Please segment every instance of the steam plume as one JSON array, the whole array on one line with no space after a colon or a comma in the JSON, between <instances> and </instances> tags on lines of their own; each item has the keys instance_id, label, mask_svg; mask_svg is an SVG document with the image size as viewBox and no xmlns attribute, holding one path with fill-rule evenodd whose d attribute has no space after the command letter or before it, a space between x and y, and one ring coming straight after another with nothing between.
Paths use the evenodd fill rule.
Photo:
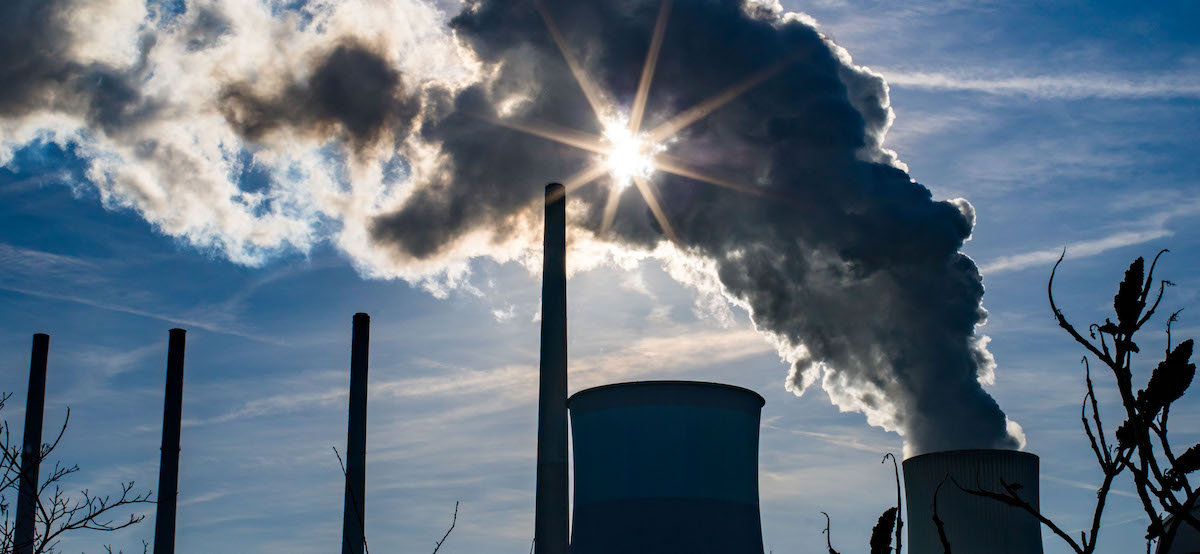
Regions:
<instances>
[{"instance_id":1,"label":"steam plume","mask_svg":"<svg viewBox=\"0 0 1200 554\"><path fill-rule=\"evenodd\" d=\"M90 163L89 181L109 206L135 209L164 232L252 265L279 251L306 250L319 241L333 241L370 277L406 278L439 294L461 281L475 256L530 262L537 255L541 183L563 179L590 164L596 155L513 128L527 125L601 135L604 130L533 1L474 1L449 22L422 1L311 3L291 12L242 1L188 3L182 14L130 2L100 6L81 1L18 2L0 6L0 78L20 84L0 93L0 163L7 163L21 146L37 140L76 144ZM666 145L675 162L755 195L659 171L652 184L678 240L672 244L633 186L623 191L609 230L603 234L607 179L573 192L569 219L578 244L601 244L612 251L657 256L687 285L745 307L791 365L785 386L798 395L818 383L841 409L863 412L870 423L904 434L910 454L951 448L1020 447L1020 432L983 389L995 366L976 328L986 318L976 264L958 251L974 227L974 208L964 199L935 201L883 142L892 117L885 80L853 62L806 18L764 0L679 0L670 12L644 115L648 130L769 68L782 68L675 134ZM558 1L545 7L574 57L617 117L633 103L659 12L660 0ZM79 12L102 9L108 27L133 30L100 43ZM247 173L266 174L265 184L247 186Z\"/></svg>"}]
</instances>

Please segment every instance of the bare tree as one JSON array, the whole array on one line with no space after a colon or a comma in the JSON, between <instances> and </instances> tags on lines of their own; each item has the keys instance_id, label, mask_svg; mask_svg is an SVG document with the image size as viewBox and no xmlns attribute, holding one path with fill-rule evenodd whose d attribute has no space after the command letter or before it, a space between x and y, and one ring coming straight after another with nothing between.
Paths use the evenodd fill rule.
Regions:
<instances>
[{"instance_id":1,"label":"bare tree","mask_svg":"<svg viewBox=\"0 0 1200 554\"><path fill-rule=\"evenodd\" d=\"M1078 554L1090 554L1096 550L1102 514L1115 477L1125 471L1132 473L1136 493L1150 522L1146 536L1148 553L1157 540L1160 552L1167 552L1180 526L1185 523L1200 531L1200 523L1192 512L1200 496L1200 490L1193 487L1187 475L1200 469L1200 444L1193 446L1177 457L1169 439L1168 424L1171 405L1185 394L1195 374L1195 364L1189 362L1193 347L1191 339L1172 345L1171 325L1178 318L1178 311L1169 316L1166 325L1166 346L1164 360L1158 363L1145 387L1135 392L1133 382L1133 354L1141 353L1134 336L1153 316L1170 281L1154 282L1153 271L1164 250L1156 255L1147 272L1144 268L1144 258L1138 257L1125 273L1114 299L1115 322L1107 318L1103 324L1092 324L1087 327L1088 338L1083 336L1056 305L1052 286L1062 255L1053 267L1047 286L1049 303L1059 326L1111 371L1125 412L1125 421L1109 436L1104 429L1090 371L1089 357L1084 356L1086 392L1081 405L1081 418L1084 430L1104 478L1098 489L1090 531L1080 533L1078 541L1017 495L1021 484L1001 482L1000 491L958 486L968 493L989 498L1028 512L1060 537ZM1151 303L1149 297L1156 285L1158 291Z\"/></svg>"},{"instance_id":2,"label":"bare tree","mask_svg":"<svg viewBox=\"0 0 1200 554\"><path fill-rule=\"evenodd\" d=\"M32 547L33 554L52 554L58 552L57 546L65 534L79 530L114 531L134 525L145 518L142 514L130 513L128 518L115 516L137 504L152 503L150 492L135 493L133 481L121 483L119 494L99 495L83 488L77 495L70 494L61 486L65 478L80 471L79 465L67 465L57 462L37 486L35 538ZM21 443L12 439L7 420L0 422L0 554L10 554L20 547L29 546L14 544L15 523L9 499L17 496L21 481L31 479L21 472ZM69 408L59 431L52 442L43 444L38 455L39 465L46 460L62 440L68 425L70 414ZM12 393L0 394L1 410ZM111 547L105 546L106 550L111 553Z\"/></svg>"}]
</instances>

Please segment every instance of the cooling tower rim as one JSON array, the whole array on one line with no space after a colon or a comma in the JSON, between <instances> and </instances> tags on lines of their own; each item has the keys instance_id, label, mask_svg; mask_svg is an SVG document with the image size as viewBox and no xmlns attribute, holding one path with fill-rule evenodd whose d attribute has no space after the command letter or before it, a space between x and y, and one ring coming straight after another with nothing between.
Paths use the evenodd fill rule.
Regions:
<instances>
[{"instance_id":1,"label":"cooling tower rim","mask_svg":"<svg viewBox=\"0 0 1200 554\"><path fill-rule=\"evenodd\" d=\"M1041 458L1033 453L1016 450L1004 449L957 449L953 450L938 451L915 455L904 459L902 463L906 465L910 462L925 459L931 459L937 457L945 457L954 455L971 454L988 454L1002 456L1009 456L1024 457L1028 460L1033 461L1037 461Z\"/></svg>"},{"instance_id":2,"label":"cooling tower rim","mask_svg":"<svg viewBox=\"0 0 1200 554\"><path fill-rule=\"evenodd\" d=\"M581 397L585 397L604 392L623 389L638 389L654 387L673 386L684 388L696 388L709 390L720 389L751 395L757 402L759 408L765 405L765 400L760 394L753 390L739 386L722 383L688 380L643 380L606 384L581 390L569 396L567 403L569 408Z\"/></svg>"}]
</instances>

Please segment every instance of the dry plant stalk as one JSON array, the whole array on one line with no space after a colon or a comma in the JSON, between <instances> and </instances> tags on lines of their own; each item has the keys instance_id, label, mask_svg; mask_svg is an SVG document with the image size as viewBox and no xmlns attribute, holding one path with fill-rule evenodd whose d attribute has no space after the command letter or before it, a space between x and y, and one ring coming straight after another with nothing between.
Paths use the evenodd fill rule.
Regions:
<instances>
[{"instance_id":1,"label":"dry plant stalk","mask_svg":"<svg viewBox=\"0 0 1200 554\"><path fill-rule=\"evenodd\" d=\"M1154 282L1153 273L1162 249L1145 272L1143 257L1137 258L1125 273L1114 299L1115 322L1106 318L1105 323L1088 325L1086 339L1055 304L1052 287L1057 270L1065 254L1055 263L1047 285L1049 303L1059 326L1111 371L1125 412L1125 421L1109 436L1102 425L1088 357L1084 356L1086 392L1081 404L1081 418L1084 430L1104 478L1098 489L1090 531L1081 532L1078 541L1016 494L1021 484L1001 482L1001 491L959 487L969 493L993 499L1029 513L1061 538L1078 554L1090 554L1096 551L1101 518L1114 479L1124 471L1132 473L1136 493L1150 522L1146 536L1148 553L1156 540L1161 553L1168 551L1181 525L1187 524L1200 531L1200 523L1192 512L1200 497L1200 491L1190 483L1188 475L1200 469L1200 443L1176 457L1169 439L1168 424L1171 405L1182 397L1192 382L1196 367L1189 360L1194 346L1191 338L1172 346L1171 327L1180 312L1173 313L1167 320L1165 357L1155 368L1145 387L1135 392L1132 377L1133 354L1141 353L1134 336L1153 316L1170 281ZM1151 304L1148 298L1157 285L1157 292Z\"/></svg>"}]
</instances>

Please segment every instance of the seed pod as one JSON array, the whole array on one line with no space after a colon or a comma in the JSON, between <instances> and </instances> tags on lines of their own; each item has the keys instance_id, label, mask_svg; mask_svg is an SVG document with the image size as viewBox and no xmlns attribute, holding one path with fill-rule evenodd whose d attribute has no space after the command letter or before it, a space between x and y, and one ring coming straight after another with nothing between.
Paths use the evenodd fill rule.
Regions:
<instances>
[{"instance_id":1,"label":"seed pod","mask_svg":"<svg viewBox=\"0 0 1200 554\"><path fill-rule=\"evenodd\" d=\"M876 525L874 527L870 539L870 550L871 554L889 554L892 550L892 530L895 523L897 508L891 507L881 514Z\"/></svg>"},{"instance_id":2,"label":"seed pod","mask_svg":"<svg viewBox=\"0 0 1200 554\"><path fill-rule=\"evenodd\" d=\"M1194 378L1196 365L1188 362L1193 350L1193 341L1189 339L1180 343L1174 350L1168 353L1164 361L1159 363L1154 370L1145 390L1139 390L1137 399L1140 410L1145 417L1153 417L1166 406L1182 397Z\"/></svg>"},{"instance_id":3,"label":"seed pod","mask_svg":"<svg viewBox=\"0 0 1200 554\"><path fill-rule=\"evenodd\" d=\"M1127 421L1118 427L1115 434L1116 436L1119 448L1128 448L1134 446L1136 439L1134 428L1130 421Z\"/></svg>"},{"instance_id":4,"label":"seed pod","mask_svg":"<svg viewBox=\"0 0 1200 554\"><path fill-rule=\"evenodd\" d=\"M1180 474L1185 474L1197 471L1200 467L1200 443L1186 450L1183 454L1176 458L1173 469Z\"/></svg>"},{"instance_id":5,"label":"seed pod","mask_svg":"<svg viewBox=\"0 0 1200 554\"><path fill-rule=\"evenodd\" d=\"M1144 261L1143 257L1138 257L1130 266L1126 272L1124 279L1119 286L1118 294L1114 296L1114 307L1122 332L1129 334L1135 329L1137 320L1145 304L1140 298L1143 286L1144 268Z\"/></svg>"}]
</instances>

